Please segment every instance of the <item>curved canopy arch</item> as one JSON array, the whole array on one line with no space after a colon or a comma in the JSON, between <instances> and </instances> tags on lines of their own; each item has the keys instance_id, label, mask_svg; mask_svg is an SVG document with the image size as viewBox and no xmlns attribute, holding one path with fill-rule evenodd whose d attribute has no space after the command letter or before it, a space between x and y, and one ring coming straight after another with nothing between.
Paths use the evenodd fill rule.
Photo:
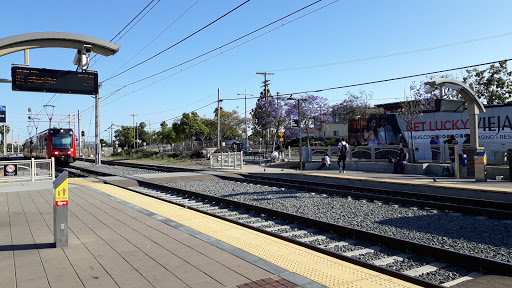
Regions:
<instances>
[{"instance_id":1,"label":"curved canopy arch","mask_svg":"<svg viewBox=\"0 0 512 288\"><path fill-rule=\"evenodd\" d=\"M78 34L62 32L37 32L33 33L29 33L12 36L0 39L0 57L16 52L30 49L45 48L61 48L82 49L84 45L89 45L93 47L93 52L105 56L111 56L115 54L119 51L120 46L116 44L100 39L94 37Z\"/></svg>"},{"instance_id":2,"label":"curved canopy arch","mask_svg":"<svg viewBox=\"0 0 512 288\"><path fill-rule=\"evenodd\" d=\"M476 96L475 92L468 86L464 83L460 81L454 79L446 78L438 78L431 81L424 83L432 88L441 87L445 87L457 90L461 96L469 106L474 105L478 111L478 113L482 113L486 111L482 103Z\"/></svg>"}]
</instances>

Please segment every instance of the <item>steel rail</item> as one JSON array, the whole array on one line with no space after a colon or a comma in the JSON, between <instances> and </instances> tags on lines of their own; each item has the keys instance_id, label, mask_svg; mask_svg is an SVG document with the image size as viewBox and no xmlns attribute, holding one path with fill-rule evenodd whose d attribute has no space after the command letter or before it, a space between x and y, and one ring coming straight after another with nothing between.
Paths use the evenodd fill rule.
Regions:
<instances>
[{"instance_id":1,"label":"steel rail","mask_svg":"<svg viewBox=\"0 0 512 288\"><path fill-rule=\"evenodd\" d=\"M298 223L305 226L340 235L347 235L352 238L377 245L382 245L396 250L409 252L424 257L435 258L450 264L470 270L485 271L492 273L506 274L512 271L512 264L471 255L433 246L396 238L384 235L318 220L305 217L285 212L273 210L267 208L200 193L171 187L146 181L130 178L136 180L140 186L150 187L154 189L171 192L193 198L200 199L215 203L219 205L227 205L235 208L285 220L292 223ZM381 273L419 285L426 287L442 287L437 285L423 280L362 261L357 260L316 246L304 243L294 239L269 232L255 227L240 223L240 225L273 236L336 258L345 261L356 264ZM131 191L175 204L176 203L137 191L130 189ZM216 215L211 216L228 221L239 224L239 222ZM94 174L94 170L83 168L79 168L87 173ZM189 206L184 205L189 209L193 209L203 213L212 214ZM109 183L123 188L129 189L113 183Z\"/></svg>"}]
</instances>

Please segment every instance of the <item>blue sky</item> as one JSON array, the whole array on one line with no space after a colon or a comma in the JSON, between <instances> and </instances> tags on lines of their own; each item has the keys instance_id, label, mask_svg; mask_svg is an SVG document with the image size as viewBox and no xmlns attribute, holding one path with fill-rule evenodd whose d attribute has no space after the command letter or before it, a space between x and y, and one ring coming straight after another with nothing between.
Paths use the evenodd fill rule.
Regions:
<instances>
[{"instance_id":1,"label":"blue sky","mask_svg":"<svg viewBox=\"0 0 512 288\"><path fill-rule=\"evenodd\" d=\"M260 94L263 77L255 72L270 72L276 74L269 76L271 93L290 93L335 87L447 69L511 58L512 30L509 20L512 0L480 1L321 1L310 8L230 46L145 81L132 85L105 99L109 93L128 84L189 60L272 22L314 2L310 0L253 0L194 36L151 60L119 76L105 82L100 91L102 98L100 111L102 138L109 139L110 134L104 131L111 125L132 125L132 114L136 114L135 121L150 123L154 130L163 119L170 123L184 112L190 112L217 100L217 88L222 99L239 98L238 93ZM148 4L151 0L99 1L63 1L20 0L3 2L0 14L0 38L31 32L67 32L87 35L109 41L136 15ZM239 0L162 0L117 43L121 46L119 54L94 60L91 69L97 70L101 81L160 52L178 42L245 1ZM91 96L19 92L11 91L10 84L0 83L1 105L7 105L7 123L13 130L15 140L28 138L27 108L45 115L44 105L54 105L54 114L60 115L82 113L82 129L92 142L94 134L94 100ZM372 104L400 101L412 81L423 81L424 77L315 93L328 99L331 105L341 102L348 91L357 92L361 90L373 93ZM30 66L41 68L75 70L73 63L74 49L31 49ZM0 78L10 78L10 64L23 62L23 51L0 57ZM244 100L222 102L223 108L244 114ZM197 110L200 116L212 117L216 104ZM277 27L277 29L238 47L233 47ZM292 22L288 22L331 3L333 4ZM253 108L256 100L250 99L247 105L249 110ZM39 131L49 123L40 123ZM451 73L460 77L460 70Z\"/></svg>"}]
</instances>

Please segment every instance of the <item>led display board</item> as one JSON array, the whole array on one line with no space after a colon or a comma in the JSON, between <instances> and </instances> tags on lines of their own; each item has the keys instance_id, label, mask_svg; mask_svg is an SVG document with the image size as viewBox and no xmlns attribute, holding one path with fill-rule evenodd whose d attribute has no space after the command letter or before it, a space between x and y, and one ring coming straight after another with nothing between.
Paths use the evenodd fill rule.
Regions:
<instances>
[{"instance_id":1,"label":"led display board","mask_svg":"<svg viewBox=\"0 0 512 288\"><path fill-rule=\"evenodd\" d=\"M79 94L94 95L98 94L98 74L93 72L82 72L37 68L13 66L11 70L12 80L12 91L18 91L41 92L69 94Z\"/></svg>"}]
</instances>

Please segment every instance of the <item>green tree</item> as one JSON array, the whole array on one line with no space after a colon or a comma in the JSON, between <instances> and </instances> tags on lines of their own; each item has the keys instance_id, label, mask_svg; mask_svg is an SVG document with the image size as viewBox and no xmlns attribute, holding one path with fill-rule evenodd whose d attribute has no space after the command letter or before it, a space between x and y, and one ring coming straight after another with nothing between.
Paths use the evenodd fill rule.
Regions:
<instances>
[{"instance_id":1,"label":"green tree","mask_svg":"<svg viewBox=\"0 0 512 288\"><path fill-rule=\"evenodd\" d=\"M134 139L134 134L133 127L127 126L121 126L121 129L116 130L115 133L114 137L118 143L119 147L125 148L129 148L131 144L132 145L133 145Z\"/></svg>"},{"instance_id":2,"label":"green tree","mask_svg":"<svg viewBox=\"0 0 512 288\"><path fill-rule=\"evenodd\" d=\"M0 126L0 134L1 136L0 143L2 146L2 150L3 148L4 138L10 133L10 126L5 124L1 125ZM4 126L5 128L5 137L4 136Z\"/></svg>"},{"instance_id":3,"label":"green tree","mask_svg":"<svg viewBox=\"0 0 512 288\"><path fill-rule=\"evenodd\" d=\"M183 140L190 140L194 141L195 140L202 139L208 132L208 128L204 125L199 116L196 112L191 112L190 114L186 113L183 113L181 118L179 122L173 123L173 129L176 134L177 138Z\"/></svg>"},{"instance_id":4,"label":"green tree","mask_svg":"<svg viewBox=\"0 0 512 288\"><path fill-rule=\"evenodd\" d=\"M489 68L481 70L476 69L466 70L467 75L462 78L465 83L474 83L477 97L480 97L480 101L487 104L504 104L512 98L512 79L511 81L512 72L507 71L507 61L501 61L498 65L492 64Z\"/></svg>"},{"instance_id":5,"label":"green tree","mask_svg":"<svg viewBox=\"0 0 512 288\"><path fill-rule=\"evenodd\" d=\"M148 126L146 126L145 122L140 122L138 126L138 139L143 143L150 143L151 141L150 136L151 136L149 132L144 129Z\"/></svg>"},{"instance_id":6,"label":"green tree","mask_svg":"<svg viewBox=\"0 0 512 288\"><path fill-rule=\"evenodd\" d=\"M162 126L160 131L159 131L156 133L160 143L163 144L171 144L175 142L176 140L176 135L173 129L167 126Z\"/></svg>"},{"instance_id":7,"label":"green tree","mask_svg":"<svg viewBox=\"0 0 512 288\"><path fill-rule=\"evenodd\" d=\"M110 147L110 143L104 140L105 139L100 139L100 143L103 148L103 146L106 147Z\"/></svg>"},{"instance_id":8,"label":"green tree","mask_svg":"<svg viewBox=\"0 0 512 288\"><path fill-rule=\"evenodd\" d=\"M214 119L206 118L201 118L201 121L203 124L208 130L207 132L204 136L203 140L208 139L212 140L216 140L217 138L217 123Z\"/></svg>"},{"instance_id":9,"label":"green tree","mask_svg":"<svg viewBox=\"0 0 512 288\"><path fill-rule=\"evenodd\" d=\"M220 106L220 140L226 140L241 139L244 122L236 110L230 112L225 110ZM214 120L217 124L217 108L215 108L214 113L215 115Z\"/></svg>"}]
</instances>

